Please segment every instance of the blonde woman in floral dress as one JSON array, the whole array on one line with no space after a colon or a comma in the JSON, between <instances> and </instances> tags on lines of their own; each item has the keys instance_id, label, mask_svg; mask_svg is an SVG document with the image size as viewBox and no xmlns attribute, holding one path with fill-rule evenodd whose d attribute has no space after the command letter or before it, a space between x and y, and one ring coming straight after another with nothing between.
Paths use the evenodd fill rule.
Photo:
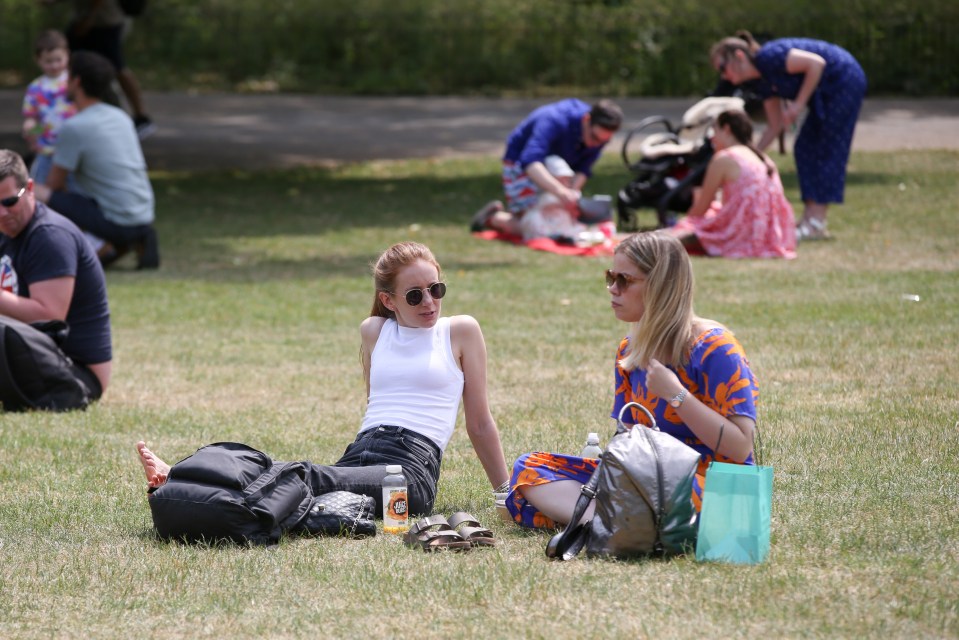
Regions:
<instances>
[{"instance_id":1,"label":"blonde woman in floral dress","mask_svg":"<svg viewBox=\"0 0 959 640\"><path fill-rule=\"evenodd\" d=\"M631 327L617 349L615 365L615 397L611 414L614 419L628 402L640 403L655 416L659 428L702 454L691 497L696 508L700 509L706 468L711 460L753 465L753 433L755 428L758 388L743 349L731 331L717 322L696 316L693 310L693 275L690 259L679 241L665 231L631 235L616 247L612 268L605 273L613 314ZM523 526L537 528L569 523L582 487L595 469L598 460L554 453L536 452L522 455L514 464L506 506L515 521ZM642 425L647 420L636 410L623 421ZM591 504L584 518L591 518L594 510Z\"/></svg>"}]
</instances>

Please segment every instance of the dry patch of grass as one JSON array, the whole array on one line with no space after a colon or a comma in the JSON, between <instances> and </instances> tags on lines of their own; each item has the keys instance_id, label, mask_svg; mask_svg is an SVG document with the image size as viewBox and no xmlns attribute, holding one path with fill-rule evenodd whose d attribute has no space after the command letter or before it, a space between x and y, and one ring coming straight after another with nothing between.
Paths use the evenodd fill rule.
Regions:
<instances>
[{"instance_id":1,"label":"dry patch of grass","mask_svg":"<svg viewBox=\"0 0 959 640\"><path fill-rule=\"evenodd\" d=\"M113 270L108 279L114 323L116 377L104 400L84 413L3 415L0 424L0 637L26 637L173 635L196 637L429 637L452 636L556 638L598 632L611 637L953 637L959 633L954 584L959 583L959 526L953 512L959 485L959 398L955 332L959 324L959 219L955 214L959 153L856 154L844 205L830 212L834 241L802 246L792 262L696 260L697 312L730 325L743 343L761 382L763 454L776 469L772 553L761 567L704 566L692 560L550 563L542 554L548 534L524 531L498 520L482 471L461 428L445 453L437 511L470 510L496 532L497 549L438 557L404 549L394 536L367 540L284 540L276 550L182 546L155 541L133 442L142 437L172 462L217 439L244 441L281 459L333 461L354 436L366 401L358 361L358 326L372 302L368 263L391 242L413 238L430 244L445 267L450 288L443 311L478 317L489 347L491 402L509 458L534 448L576 452L589 430L609 435L614 351L624 330L611 316L601 276L606 260L562 258L471 238L465 231L470 212L497 192L496 159L371 164L248 175L156 176L165 267L153 275ZM614 159L605 159L592 184L597 192L613 193L628 179ZM786 185L795 185L790 160L782 160Z\"/></svg>"}]
</instances>

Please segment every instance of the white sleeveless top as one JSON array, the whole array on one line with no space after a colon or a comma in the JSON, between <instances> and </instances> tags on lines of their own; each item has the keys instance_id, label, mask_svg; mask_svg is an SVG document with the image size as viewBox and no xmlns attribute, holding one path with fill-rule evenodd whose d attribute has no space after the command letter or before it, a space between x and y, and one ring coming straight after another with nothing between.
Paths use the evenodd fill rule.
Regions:
<instances>
[{"instance_id":1,"label":"white sleeveless top","mask_svg":"<svg viewBox=\"0 0 959 640\"><path fill-rule=\"evenodd\" d=\"M384 323L371 355L370 380L370 392L367 409L360 432L382 425L394 425L409 429L430 438L443 451L452 436L464 387L464 376L453 357L450 334L450 318L443 317L431 328L412 328L400 326L395 320L389 319Z\"/></svg>"}]
</instances>

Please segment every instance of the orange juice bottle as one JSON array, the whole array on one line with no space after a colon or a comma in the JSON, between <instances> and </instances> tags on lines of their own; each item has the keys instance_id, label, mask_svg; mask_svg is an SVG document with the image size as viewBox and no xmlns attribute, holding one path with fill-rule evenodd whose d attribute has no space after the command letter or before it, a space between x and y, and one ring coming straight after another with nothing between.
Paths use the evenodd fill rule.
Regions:
<instances>
[{"instance_id":1,"label":"orange juice bottle","mask_svg":"<svg viewBox=\"0 0 959 640\"><path fill-rule=\"evenodd\" d=\"M409 528L408 492L407 481L403 474L401 465L389 465L385 467L387 474L382 483L383 497L383 529L384 533L400 534L406 532Z\"/></svg>"}]
</instances>

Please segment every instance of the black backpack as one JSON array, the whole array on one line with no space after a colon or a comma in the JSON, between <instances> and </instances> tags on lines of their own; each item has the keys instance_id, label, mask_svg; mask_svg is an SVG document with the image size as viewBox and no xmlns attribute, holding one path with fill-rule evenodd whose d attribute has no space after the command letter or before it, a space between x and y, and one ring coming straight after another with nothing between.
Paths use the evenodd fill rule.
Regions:
<instances>
[{"instance_id":1,"label":"black backpack","mask_svg":"<svg viewBox=\"0 0 959 640\"><path fill-rule=\"evenodd\" d=\"M64 354L59 345L65 339L69 329L65 322L53 321L31 325L5 316L0 316L0 402L6 412L24 411L33 409L63 411L86 408L94 398L93 390L77 373L77 368L70 358Z\"/></svg>"},{"instance_id":2,"label":"black backpack","mask_svg":"<svg viewBox=\"0 0 959 640\"><path fill-rule=\"evenodd\" d=\"M150 493L149 502L155 527L161 538L193 542L229 540L239 543L276 544L284 532L311 535L343 535L358 537L376 535L374 519L375 502L373 498L343 491L331 492L315 497L305 479L305 467L299 462L275 463L269 456L245 444L230 442L220 442L203 447L171 468L166 482Z\"/></svg>"}]
</instances>

